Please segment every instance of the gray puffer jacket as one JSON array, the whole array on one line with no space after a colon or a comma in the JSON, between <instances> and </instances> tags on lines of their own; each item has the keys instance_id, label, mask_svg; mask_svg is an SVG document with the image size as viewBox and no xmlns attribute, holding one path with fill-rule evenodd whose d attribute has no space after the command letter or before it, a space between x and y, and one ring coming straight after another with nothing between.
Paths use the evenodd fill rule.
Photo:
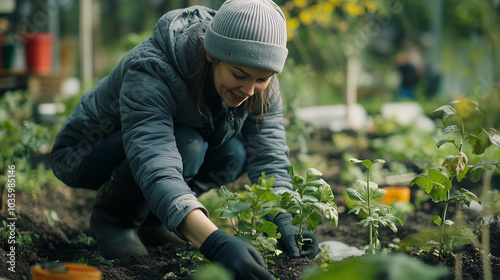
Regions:
<instances>
[{"instance_id":1,"label":"gray puffer jacket","mask_svg":"<svg viewBox=\"0 0 500 280\"><path fill-rule=\"evenodd\" d=\"M121 129L125 152L135 179L142 190L151 210L166 223L167 228L183 238L176 228L189 212L197 208L205 210L183 179L181 157L175 145L174 126L186 126L197 130L212 147L220 145L240 133L246 146L248 175L252 182L256 182L262 171L276 179L276 187L289 187L290 178L286 171L290 164L284 130L281 99L277 83L274 87L277 93L271 96L269 109L263 118L258 114L250 117L244 107L229 108L223 104L226 123L218 128L214 129L213 114L205 103L200 113L186 83L187 77L194 73L198 57L197 39L204 35L207 25L215 15L215 11L201 6L167 12L158 22L152 37L144 41L129 52L114 69L91 90L83 96L59 133L52 154L54 173L70 187L73 180L78 180L74 175L79 163L79 156L108 134Z\"/></svg>"}]
</instances>

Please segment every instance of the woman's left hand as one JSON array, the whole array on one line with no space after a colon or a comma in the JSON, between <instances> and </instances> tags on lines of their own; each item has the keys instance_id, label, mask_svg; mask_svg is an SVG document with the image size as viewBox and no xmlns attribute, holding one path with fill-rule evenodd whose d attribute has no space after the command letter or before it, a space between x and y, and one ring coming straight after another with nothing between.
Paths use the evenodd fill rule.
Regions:
<instances>
[{"instance_id":1,"label":"woman's left hand","mask_svg":"<svg viewBox=\"0 0 500 280\"><path fill-rule=\"evenodd\" d=\"M310 239L304 243L302 247L302 252L300 252L296 239L296 236L299 232L299 228L293 225L292 224L292 218L291 214L287 213L277 213L271 221L276 224L278 228L277 231L281 234L281 238L278 239L278 248L284 252L287 256L292 257L302 257L304 256L313 259L320 251L319 247L319 243L317 237L311 232L306 230L303 234L303 239Z\"/></svg>"}]
</instances>

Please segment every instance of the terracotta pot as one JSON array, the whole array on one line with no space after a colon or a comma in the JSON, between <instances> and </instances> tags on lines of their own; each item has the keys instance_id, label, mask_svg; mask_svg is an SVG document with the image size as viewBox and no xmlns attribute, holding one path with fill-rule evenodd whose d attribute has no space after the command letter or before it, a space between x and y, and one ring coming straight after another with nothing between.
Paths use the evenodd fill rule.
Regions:
<instances>
[{"instance_id":1,"label":"terracotta pot","mask_svg":"<svg viewBox=\"0 0 500 280\"><path fill-rule=\"evenodd\" d=\"M79 264L68 263L64 263L52 262L54 263L35 264L31 269L32 280L57 280L61 279L80 280L102 280L102 273L97 268L90 266Z\"/></svg>"},{"instance_id":2,"label":"terracotta pot","mask_svg":"<svg viewBox=\"0 0 500 280\"><path fill-rule=\"evenodd\" d=\"M379 198L379 202L383 204L390 205L396 201L405 202L410 202L410 197L411 191L409 187L384 187L380 189L383 189L387 191L387 192L383 197Z\"/></svg>"}]
</instances>

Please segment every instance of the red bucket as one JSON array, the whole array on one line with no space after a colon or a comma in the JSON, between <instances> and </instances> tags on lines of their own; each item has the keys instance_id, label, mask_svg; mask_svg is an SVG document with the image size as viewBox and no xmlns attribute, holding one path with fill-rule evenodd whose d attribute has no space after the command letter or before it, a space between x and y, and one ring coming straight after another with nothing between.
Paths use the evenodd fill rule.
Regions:
<instances>
[{"instance_id":1,"label":"red bucket","mask_svg":"<svg viewBox=\"0 0 500 280\"><path fill-rule=\"evenodd\" d=\"M22 36L25 42L26 62L28 72L35 74L42 75L46 75L50 74L52 70L53 50L54 36L50 33L26 33Z\"/></svg>"}]
</instances>

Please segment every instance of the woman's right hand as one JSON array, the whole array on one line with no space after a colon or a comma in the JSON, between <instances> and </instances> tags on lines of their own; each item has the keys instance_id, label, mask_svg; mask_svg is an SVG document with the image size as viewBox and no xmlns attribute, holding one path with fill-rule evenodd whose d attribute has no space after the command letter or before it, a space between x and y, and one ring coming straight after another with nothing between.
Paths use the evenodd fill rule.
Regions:
<instances>
[{"instance_id":1,"label":"woman's right hand","mask_svg":"<svg viewBox=\"0 0 500 280\"><path fill-rule=\"evenodd\" d=\"M233 273L236 279L261 280L273 280L276 278L266 269L264 259L253 246L245 242L230 236L220 229L219 229L214 232L205 240L200 248L200 252L208 259L213 262L218 262Z\"/></svg>"}]
</instances>

